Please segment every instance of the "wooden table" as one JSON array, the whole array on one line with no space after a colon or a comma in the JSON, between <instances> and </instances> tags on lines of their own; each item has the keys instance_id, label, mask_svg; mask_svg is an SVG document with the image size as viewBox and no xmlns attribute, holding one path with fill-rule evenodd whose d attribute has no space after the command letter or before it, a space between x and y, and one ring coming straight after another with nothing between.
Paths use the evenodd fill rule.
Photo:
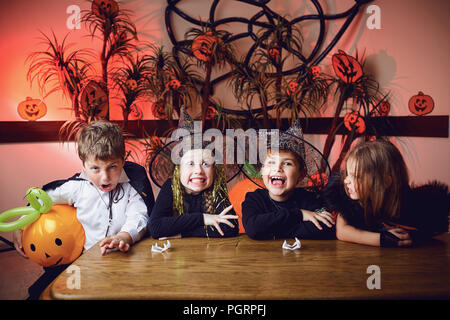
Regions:
<instances>
[{"instance_id":1,"label":"wooden table","mask_svg":"<svg viewBox=\"0 0 450 320\"><path fill-rule=\"evenodd\" d=\"M151 253L151 244L164 242L148 238L135 245L129 253L112 252L103 257L97 244L73 263L80 271L80 289L68 289L67 280L74 275L64 272L47 288L51 299L233 299L345 299L450 298L449 268L450 233L434 238L431 243L415 248L379 248L331 240L303 240L301 249L293 251L282 249L283 240L255 241L244 235L235 238L219 239L188 238L171 240L172 247L165 253ZM379 267L380 289L368 289L367 282L373 283L377 273L368 269L372 264ZM293 243L293 239L288 239L288 243Z\"/></svg>"}]
</instances>

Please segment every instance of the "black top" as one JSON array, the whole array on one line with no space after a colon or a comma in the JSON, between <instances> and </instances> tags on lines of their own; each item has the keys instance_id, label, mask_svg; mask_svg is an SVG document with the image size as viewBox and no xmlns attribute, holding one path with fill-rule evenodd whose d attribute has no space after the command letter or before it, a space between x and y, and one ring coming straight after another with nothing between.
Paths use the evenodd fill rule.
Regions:
<instances>
[{"instance_id":1,"label":"black top","mask_svg":"<svg viewBox=\"0 0 450 320\"><path fill-rule=\"evenodd\" d=\"M335 238L335 232L334 227L330 228L320 222L322 230L318 229L311 221L303 221L303 215L300 209L304 209L314 211L323 207L322 201L318 199L316 195L301 188L296 188L290 198L286 201L282 202L278 202L271 199L266 189L259 189L253 192L248 192L242 205L243 225L247 235L251 238L260 240L264 239L287 238L330 239Z\"/></svg>"},{"instance_id":2,"label":"black top","mask_svg":"<svg viewBox=\"0 0 450 320\"><path fill-rule=\"evenodd\" d=\"M203 192L196 195L184 194L185 207L186 212L180 216L173 209L173 203L172 180L168 179L163 185L159 193L149 220L148 227L153 238L173 236L181 233L181 237L222 237L213 225L207 227L207 234L205 229L203 215L207 211L204 209ZM225 235L223 237L228 237L237 236L239 231L237 219L228 220L236 227L233 228L223 223L218 224ZM226 208L225 201L222 201L216 211L218 215ZM230 210L227 214L235 215L234 210Z\"/></svg>"},{"instance_id":3,"label":"black top","mask_svg":"<svg viewBox=\"0 0 450 320\"><path fill-rule=\"evenodd\" d=\"M369 225L365 220L364 215L364 210L357 200L352 200L346 195L344 187L339 176L332 176L329 181L328 185L322 193L322 197L328 209L336 211L340 213L347 223L359 229L375 232L381 232L385 230L383 223L406 226L415 228L418 230L411 233L413 241L422 240L435 235L448 231L448 225L450 205L450 198L447 185L434 181L421 186L413 186L404 190L402 198L402 208L398 219L387 221L379 221Z\"/></svg>"}]
</instances>

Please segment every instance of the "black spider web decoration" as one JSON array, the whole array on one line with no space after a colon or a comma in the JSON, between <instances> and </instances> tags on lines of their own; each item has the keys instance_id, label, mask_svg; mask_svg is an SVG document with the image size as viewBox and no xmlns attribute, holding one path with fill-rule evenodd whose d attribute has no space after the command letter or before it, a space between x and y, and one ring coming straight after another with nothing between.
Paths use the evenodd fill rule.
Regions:
<instances>
[{"instance_id":1,"label":"black spider web decoration","mask_svg":"<svg viewBox=\"0 0 450 320\"><path fill-rule=\"evenodd\" d=\"M188 49L193 40L177 40L173 32L171 20L172 15L177 15L188 22L196 26L209 28L213 30L222 25L230 23L241 23L247 25L247 31L236 34L232 34L228 37L221 40L227 43L230 43L237 40L245 38L251 38L253 42L244 59L246 67L249 68L248 64L258 48L267 49L261 38L267 36L275 27L276 21L283 21L283 23L291 27L296 24L304 21L313 20L319 21L319 31L316 43L314 47L308 56L304 56L302 52L287 48L284 44L283 48L296 57L302 62L299 66L282 71L282 76L298 74L299 83L306 77L308 70L311 66L319 64L333 48L341 38L359 12L361 7L374 0L355 0L354 5L347 10L343 12L335 14L325 14L323 9L318 0L310 0L317 14L310 14L297 17L289 21L284 17L273 11L267 6L272 0L234 0L259 8L259 11L250 18L238 17L229 17L216 20L216 9L221 0L213 0L210 7L208 21L201 21L192 17L184 12L176 6L181 0L167 0L168 4L165 10L165 19L166 27L170 40L174 46L173 51L175 59L179 65L181 65L178 56L179 51L192 56L192 51ZM346 19L343 24L328 45L324 46L326 31L326 20ZM231 70L211 80L211 86L212 88L232 75ZM243 116L248 116L250 111L244 110L236 110L223 108L221 112ZM263 28L267 30L262 37L257 35L254 31L255 27ZM257 114L262 113L262 108L252 108L250 113ZM272 105L266 109L270 110L275 107ZM270 77L274 74L268 74ZM265 17L266 21L262 21ZM214 105L212 101L209 102Z\"/></svg>"}]
</instances>

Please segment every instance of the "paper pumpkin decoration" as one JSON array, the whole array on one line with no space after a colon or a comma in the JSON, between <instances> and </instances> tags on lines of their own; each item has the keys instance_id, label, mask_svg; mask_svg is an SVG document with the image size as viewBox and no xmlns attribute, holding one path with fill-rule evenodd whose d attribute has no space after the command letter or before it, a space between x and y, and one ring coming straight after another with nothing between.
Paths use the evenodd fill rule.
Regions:
<instances>
[{"instance_id":1,"label":"paper pumpkin decoration","mask_svg":"<svg viewBox=\"0 0 450 320\"><path fill-rule=\"evenodd\" d=\"M39 99L32 99L31 97L27 97L25 101L20 102L17 109L19 116L23 119L31 121L34 121L41 118L46 115L47 111L47 107L43 101Z\"/></svg>"},{"instance_id":2,"label":"paper pumpkin decoration","mask_svg":"<svg viewBox=\"0 0 450 320\"><path fill-rule=\"evenodd\" d=\"M216 109L212 106L208 106L207 110L206 111L206 117L205 115L206 120L210 120L213 119L216 113Z\"/></svg>"},{"instance_id":3,"label":"paper pumpkin decoration","mask_svg":"<svg viewBox=\"0 0 450 320\"><path fill-rule=\"evenodd\" d=\"M389 114L390 110L391 107L389 102L387 101L382 101L378 106L377 113L378 115L383 116L387 116Z\"/></svg>"},{"instance_id":4,"label":"paper pumpkin decoration","mask_svg":"<svg viewBox=\"0 0 450 320\"><path fill-rule=\"evenodd\" d=\"M106 17L113 17L117 15L119 10L119 7L117 2L113 0L94 0L92 3L91 8L92 12L98 17L104 19L106 19Z\"/></svg>"},{"instance_id":5,"label":"paper pumpkin decoration","mask_svg":"<svg viewBox=\"0 0 450 320\"><path fill-rule=\"evenodd\" d=\"M343 50L338 50L338 53L332 56L332 62L333 68L335 72L339 79L346 83L353 83L357 81L362 77L363 73L362 67L360 63L354 57L347 55Z\"/></svg>"},{"instance_id":6,"label":"paper pumpkin decoration","mask_svg":"<svg viewBox=\"0 0 450 320\"><path fill-rule=\"evenodd\" d=\"M320 66L315 65L311 67L311 71L313 79L315 79L319 77L321 73L321 69Z\"/></svg>"},{"instance_id":7,"label":"paper pumpkin decoration","mask_svg":"<svg viewBox=\"0 0 450 320\"><path fill-rule=\"evenodd\" d=\"M138 84L136 80L132 79L128 79L125 83L127 88L131 91L135 90L137 88Z\"/></svg>"},{"instance_id":8,"label":"paper pumpkin decoration","mask_svg":"<svg viewBox=\"0 0 450 320\"><path fill-rule=\"evenodd\" d=\"M82 252L85 242L85 234L84 229L78 220L76 214L76 209L68 205L54 205L47 213L43 213L36 221L24 228L22 239L22 245L27 256L36 263L45 267L55 266L65 264L69 264L79 257Z\"/></svg>"},{"instance_id":9,"label":"paper pumpkin decoration","mask_svg":"<svg viewBox=\"0 0 450 320\"><path fill-rule=\"evenodd\" d=\"M427 95L426 96L423 92L419 92L418 94L411 97L408 103L409 109L413 114L418 115L423 115L428 114L432 112L434 108L434 102L431 96Z\"/></svg>"},{"instance_id":10,"label":"paper pumpkin decoration","mask_svg":"<svg viewBox=\"0 0 450 320\"><path fill-rule=\"evenodd\" d=\"M317 171L317 172L310 176L307 182L307 187L311 189L318 190L320 190L327 185L328 181L328 175L325 173Z\"/></svg>"},{"instance_id":11,"label":"paper pumpkin decoration","mask_svg":"<svg viewBox=\"0 0 450 320\"><path fill-rule=\"evenodd\" d=\"M242 222L242 203L245 199L246 193L248 192L252 192L256 190L261 188L249 179L245 178L236 184L232 187L228 194L230 202L233 206L233 209L238 216L239 216L238 220L239 228L239 233L245 233L245 229ZM264 186L262 179L254 179L259 185Z\"/></svg>"},{"instance_id":12,"label":"paper pumpkin decoration","mask_svg":"<svg viewBox=\"0 0 450 320\"><path fill-rule=\"evenodd\" d=\"M269 48L268 51L269 57L275 61L278 61L280 58L280 50L278 48L272 47L273 48Z\"/></svg>"},{"instance_id":13,"label":"paper pumpkin decoration","mask_svg":"<svg viewBox=\"0 0 450 320\"><path fill-rule=\"evenodd\" d=\"M221 39L213 35L212 36L212 32L207 32L204 34L202 34L195 37L192 43L192 52L195 57L199 60L206 62L210 61L213 54L216 49L217 44L221 44L223 43Z\"/></svg>"},{"instance_id":14,"label":"paper pumpkin decoration","mask_svg":"<svg viewBox=\"0 0 450 320\"><path fill-rule=\"evenodd\" d=\"M344 124L346 128L350 131L354 130L352 129L354 128L356 133L360 134L364 133L366 128L364 119L360 116L358 112L348 112L344 117Z\"/></svg>"},{"instance_id":15,"label":"paper pumpkin decoration","mask_svg":"<svg viewBox=\"0 0 450 320\"><path fill-rule=\"evenodd\" d=\"M175 79L171 80L166 84L166 86L167 88L175 90L179 88L181 86L181 82L179 80Z\"/></svg>"},{"instance_id":16,"label":"paper pumpkin decoration","mask_svg":"<svg viewBox=\"0 0 450 320\"><path fill-rule=\"evenodd\" d=\"M286 90L286 93L290 96L291 94L295 94L297 92L299 85L297 81L290 81L288 84L288 86Z\"/></svg>"},{"instance_id":17,"label":"paper pumpkin decoration","mask_svg":"<svg viewBox=\"0 0 450 320\"><path fill-rule=\"evenodd\" d=\"M108 101L108 97L105 91L96 81L90 80L82 90L81 94L80 103L81 107L89 113L98 118L106 118L108 111L108 107L109 103Z\"/></svg>"}]
</instances>

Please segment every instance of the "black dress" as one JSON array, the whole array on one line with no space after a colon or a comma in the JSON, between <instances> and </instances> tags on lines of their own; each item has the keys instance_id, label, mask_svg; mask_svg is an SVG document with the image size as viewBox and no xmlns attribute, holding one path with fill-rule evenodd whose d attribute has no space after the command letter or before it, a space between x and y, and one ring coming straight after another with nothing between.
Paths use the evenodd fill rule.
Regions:
<instances>
[{"instance_id":1,"label":"black dress","mask_svg":"<svg viewBox=\"0 0 450 320\"><path fill-rule=\"evenodd\" d=\"M173 203L172 180L168 179L161 188L150 216L148 228L152 237L156 239L162 237L174 236L180 233L182 237L228 237L237 236L239 232L237 219L232 219L228 220L236 227L233 228L223 223L219 225L224 234L223 236L212 225L205 228L203 214L207 212L204 207L203 194L201 193L194 195L184 194L185 207L187 210L184 214L180 215L175 214L173 208ZM226 208L225 201L222 201L216 211L217 215ZM234 210L231 210L226 214L235 215Z\"/></svg>"},{"instance_id":2,"label":"black dress","mask_svg":"<svg viewBox=\"0 0 450 320\"><path fill-rule=\"evenodd\" d=\"M374 232L380 232L387 231L383 223L415 228L416 230L410 232L413 242L417 244L434 236L448 231L450 204L450 198L447 185L434 181L421 186L412 186L403 192L403 196L401 212L399 218L388 221L380 221L369 224L365 221L364 214L364 210L357 200L352 200L346 195L344 187L339 176L332 176L327 186L321 195L329 211L335 211L341 214L347 223L359 229Z\"/></svg>"},{"instance_id":3,"label":"black dress","mask_svg":"<svg viewBox=\"0 0 450 320\"><path fill-rule=\"evenodd\" d=\"M253 192L248 192L242 205L243 225L249 237L260 240L264 239L287 238L326 239L335 239L335 232L334 225L331 229L319 221L322 230L318 229L311 221L303 221L303 215L300 209L304 209L312 211L325 207L322 202L316 195L301 188L296 188L290 198L286 201L282 202L278 202L271 199L266 189L259 189Z\"/></svg>"}]
</instances>

